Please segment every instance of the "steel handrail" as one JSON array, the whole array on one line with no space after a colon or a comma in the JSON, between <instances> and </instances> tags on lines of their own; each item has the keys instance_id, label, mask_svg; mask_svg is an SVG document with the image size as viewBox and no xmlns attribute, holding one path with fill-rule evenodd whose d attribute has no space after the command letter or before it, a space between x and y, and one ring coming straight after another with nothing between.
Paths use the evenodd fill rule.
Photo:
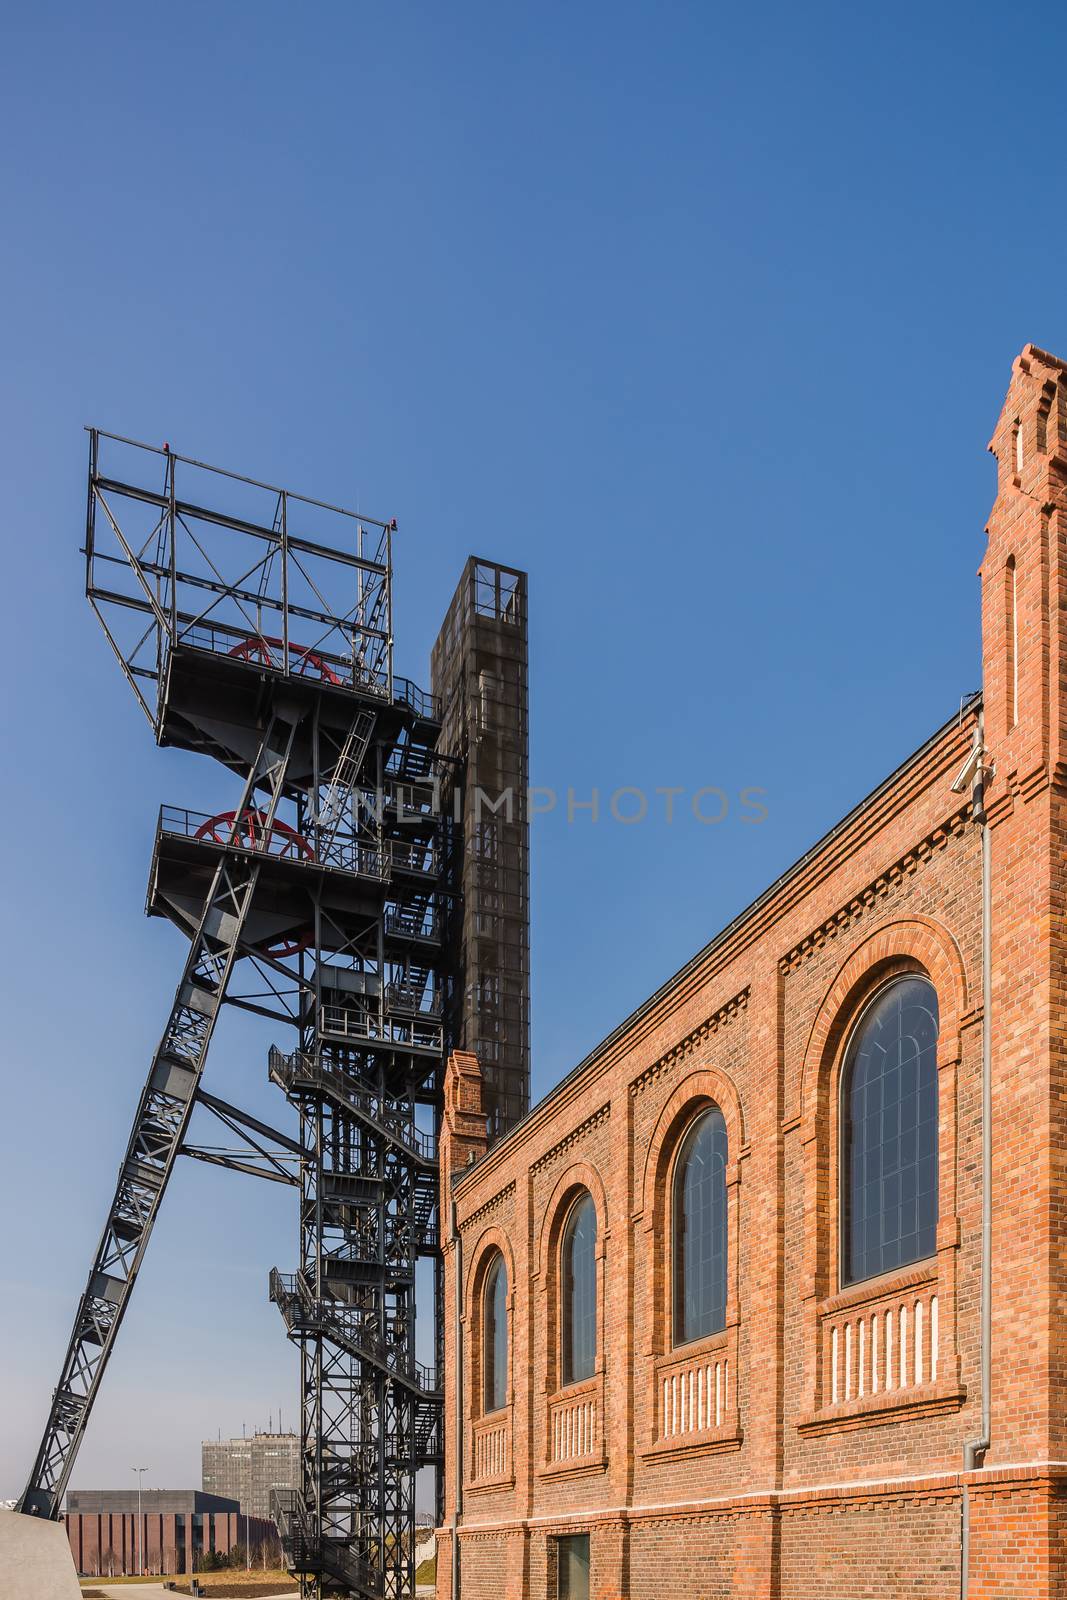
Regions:
<instances>
[{"instance_id":1,"label":"steel handrail","mask_svg":"<svg viewBox=\"0 0 1067 1600\"><path fill-rule=\"evenodd\" d=\"M321 854L314 849L322 830L311 829L307 837L278 819L271 830L256 828L256 813L250 812L251 823L246 827L231 813L210 813L164 803L159 809L159 833L237 849L249 854L263 854L310 866L322 866L378 881L387 881L397 869L436 879L439 869L439 854L435 848L398 841L386 841L384 847L335 835Z\"/></svg>"},{"instance_id":2,"label":"steel handrail","mask_svg":"<svg viewBox=\"0 0 1067 1600\"><path fill-rule=\"evenodd\" d=\"M354 662L351 656L342 655L312 642L290 641L288 653L296 659L285 662L276 636L234 625L191 621L184 628L179 616L176 643L216 655L229 656L244 643L259 644L267 659L257 664L282 676L309 677L313 674L306 670L310 664L326 682L337 681L340 687L356 690L382 700L389 699L389 675L383 668L369 669ZM411 679L393 676L393 702L404 706L422 720L439 722L442 709L440 697L422 688ZM334 625L339 632L351 626L356 634L360 632L350 621L336 617ZM281 618L282 610L280 599L270 609ZM272 658L276 650L279 659Z\"/></svg>"},{"instance_id":3,"label":"steel handrail","mask_svg":"<svg viewBox=\"0 0 1067 1600\"><path fill-rule=\"evenodd\" d=\"M291 1329L299 1323L300 1327L322 1332L356 1351L387 1374L429 1396L439 1393L437 1370L412 1358L409 1364L399 1363L377 1329L347 1320L364 1315L357 1310L342 1311L336 1303L314 1295L302 1274L284 1274L274 1267L270 1275L270 1299L278 1305Z\"/></svg>"},{"instance_id":4,"label":"steel handrail","mask_svg":"<svg viewBox=\"0 0 1067 1600\"><path fill-rule=\"evenodd\" d=\"M320 1060L301 1051L295 1051L288 1055L272 1045L269 1055L268 1065L271 1076L285 1087L291 1087L299 1076L339 1094L346 1105L375 1125L392 1141L420 1159L429 1162L436 1161L436 1140L434 1135L418 1129L399 1111L358 1087L356 1080L342 1069L324 1066Z\"/></svg>"},{"instance_id":5,"label":"steel handrail","mask_svg":"<svg viewBox=\"0 0 1067 1600\"><path fill-rule=\"evenodd\" d=\"M388 1015L383 1019L338 1006L323 1006L320 1016L320 1031L331 1036L410 1048L439 1049L442 1041L442 1023L429 1017L420 1022L419 1016L411 1017Z\"/></svg>"}]
</instances>

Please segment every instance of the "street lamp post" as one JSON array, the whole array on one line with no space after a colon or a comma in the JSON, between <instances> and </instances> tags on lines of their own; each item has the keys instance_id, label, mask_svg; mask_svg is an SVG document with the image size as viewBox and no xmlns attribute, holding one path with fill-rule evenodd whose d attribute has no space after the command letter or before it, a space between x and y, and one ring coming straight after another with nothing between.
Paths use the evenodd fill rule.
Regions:
<instances>
[{"instance_id":1,"label":"street lamp post","mask_svg":"<svg viewBox=\"0 0 1067 1600\"><path fill-rule=\"evenodd\" d=\"M144 1572L143 1559L143 1528L141 1495L142 1491L142 1475L149 1470L145 1465L138 1467L131 1467L131 1471L137 1474L137 1511L138 1533L138 1574L143 1576Z\"/></svg>"}]
</instances>

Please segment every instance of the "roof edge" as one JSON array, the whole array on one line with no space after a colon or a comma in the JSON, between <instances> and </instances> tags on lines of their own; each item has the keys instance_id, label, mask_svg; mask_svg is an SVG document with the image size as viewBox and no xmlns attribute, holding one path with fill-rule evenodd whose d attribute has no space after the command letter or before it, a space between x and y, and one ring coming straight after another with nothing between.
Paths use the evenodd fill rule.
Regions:
<instances>
[{"instance_id":1,"label":"roof edge","mask_svg":"<svg viewBox=\"0 0 1067 1600\"><path fill-rule=\"evenodd\" d=\"M452 1182L453 1191L457 1191L503 1149L558 1095L582 1076L606 1051L629 1031L711 954L765 905L864 811L883 795L954 728L961 726L964 717L981 710L982 692L976 691L962 699L958 711L943 723L871 791L856 804L752 901L612 1030L574 1067L537 1101L486 1153L480 1161L455 1173Z\"/></svg>"}]
</instances>

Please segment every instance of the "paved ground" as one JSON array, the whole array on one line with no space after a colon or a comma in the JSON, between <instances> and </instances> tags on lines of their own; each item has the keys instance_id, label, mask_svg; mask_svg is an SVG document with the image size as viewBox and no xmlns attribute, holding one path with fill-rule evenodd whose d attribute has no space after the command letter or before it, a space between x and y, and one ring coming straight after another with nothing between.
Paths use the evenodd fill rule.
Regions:
<instances>
[{"instance_id":1,"label":"paved ground","mask_svg":"<svg viewBox=\"0 0 1067 1600\"><path fill-rule=\"evenodd\" d=\"M98 1588L110 1600L127 1600L127 1597L136 1597L136 1600L173 1600L173 1591L166 1590L157 1582L151 1582L108 1586L106 1580L86 1580L86 1587ZM420 1600L427 1600L434 1595L434 1586L419 1585L416 1592ZM295 1589L291 1594L275 1596L272 1600L300 1600Z\"/></svg>"},{"instance_id":2,"label":"paved ground","mask_svg":"<svg viewBox=\"0 0 1067 1600\"><path fill-rule=\"evenodd\" d=\"M174 1591L167 1590L160 1584L154 1581L143 1583L127 1583L109 1586L106 1580L85 1580L85 1587L97 1589L111 1600L127 1600L127 1597L135 1597L135 1600L174 1600ZM299 1600L298 1594L295 1590L285 1595L275 1595L271 1600Z\"/></svg>"}]
</instances>

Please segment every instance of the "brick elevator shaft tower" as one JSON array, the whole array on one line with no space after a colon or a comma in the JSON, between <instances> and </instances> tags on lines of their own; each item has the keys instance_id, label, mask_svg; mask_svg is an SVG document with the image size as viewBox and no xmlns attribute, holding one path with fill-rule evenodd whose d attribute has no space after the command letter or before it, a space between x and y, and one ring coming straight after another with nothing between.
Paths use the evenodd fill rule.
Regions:
<instances>
[{"instance_id":1,"label":"brick elevator shaft tower","mask_svg":"<svg viewBox=\"0 0 1067 1600\"><path fill-rule=\"evenodd\" d=\"M108 1217L78 1310L41 1446L19 1509L55 1518L176 1159L182 1154L293 1186L299 1193L299 1254L295 1273L271 1272L270 1292L301 1359L301 1488L275 1499L282 1541L304 1597L336 1592L392 1600L412 1592L416 1472L441 1466L441 1286L437 1161L444 1059L453 1042L456 982L467 945L459 869L468 845L439 798L463 784L465 752L443 739L439 700L393 672L392 523L377 521L92 429L86 543L86 592L158 742L206 754L237 776L234 805L216 814L162 806L150 870L147 912L170 919L190 942L172 1007L147 1074ZM268 1074L297 1112L296 1140L206 1090L201 1082L215 1025L224 1003L295 1029L296 1048L270 1050ZM422 1258L433 1263L429 1329L436 1366L416 1359L416 1270ZM210 1114L241 1142L236 1151L196 1142L194 1116ZM525 670L522 703L513 710L525 787Z\"/></svg>"},{"instance_id":2,"label":"brick elevator shaft tower","mask_svg":"<svg viewBox=\"0 0 1067 1600\"><path fill-rule=\"evenodd\" d=\"M452 956L448 1018L455 1047L477 1054L483 1075L491 1141L505 1133L528 1110L530 1077L528 755L528 659L526 574L473 556L467 562L431 656L431 683L442 713L442 746L460 758L442 772L445 812L464 821L455 836L457 900L450 941Z\"/></svg>"}]
</instances>

